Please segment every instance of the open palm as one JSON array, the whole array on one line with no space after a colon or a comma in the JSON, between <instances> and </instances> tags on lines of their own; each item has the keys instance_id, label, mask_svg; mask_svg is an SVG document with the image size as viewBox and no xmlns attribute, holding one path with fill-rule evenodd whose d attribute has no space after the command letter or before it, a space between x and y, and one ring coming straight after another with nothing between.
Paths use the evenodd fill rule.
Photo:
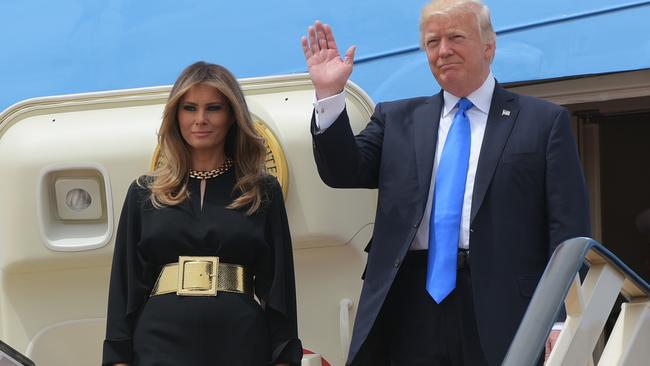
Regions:
<instances>
[{"instance_id":1,"label":"open palm","mask_svg":"<svg viewBox=\"0 0 650 366\"><path fill-rule=\"evenodd\" d=\"M322 99L340 93L343 89L352 71L355 47L353 46L348 49L345 54L345 58L341 59L331 28L326 24L324 25L317 20L314 25L309 27L308 32L308 38L303 36L301 41L309 73L316 92L317 99Z\"/></svg>"}]
</instances>

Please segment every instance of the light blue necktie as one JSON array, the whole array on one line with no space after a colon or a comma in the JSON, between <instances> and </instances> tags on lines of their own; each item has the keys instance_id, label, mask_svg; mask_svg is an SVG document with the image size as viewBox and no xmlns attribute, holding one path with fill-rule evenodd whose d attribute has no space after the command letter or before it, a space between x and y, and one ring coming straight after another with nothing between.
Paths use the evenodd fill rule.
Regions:
<instances>
[{"instance_id":1,"label":"light blue necktie","mask_svg":"<svg viewBox=\"0 0 650 366\"><path fill-rule=\"evenodd\" d=\"M456 286L456 271L460 226L470 152L471 136L470 122L466 112L474 105L465 98L461 98L457 104L458 108L445 142L439 164L437 169L429 231L429 244L426 289L437 303L442 302Z\"/></svg>"}]
</instances>

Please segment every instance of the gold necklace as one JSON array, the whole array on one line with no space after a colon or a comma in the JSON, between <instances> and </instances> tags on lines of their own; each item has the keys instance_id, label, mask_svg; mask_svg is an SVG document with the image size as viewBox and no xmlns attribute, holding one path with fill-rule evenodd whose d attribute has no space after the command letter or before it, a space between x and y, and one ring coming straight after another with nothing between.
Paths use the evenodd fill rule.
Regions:
<instances>
[{"instance_id":1,"label":"gold necklace","mask_svg":"<svg viewBox=\"0 0 650 366\"><path fill-rule=\"evenodd\" d=\"M233 164L233 160L227 157L223 164L219 167L215 169L208 171L199 171L191 169L190 168L189 175L191 178L195 178L200 180L204 180L220 176L226 172L231 168Z\"/></svg>"}]
</instances>

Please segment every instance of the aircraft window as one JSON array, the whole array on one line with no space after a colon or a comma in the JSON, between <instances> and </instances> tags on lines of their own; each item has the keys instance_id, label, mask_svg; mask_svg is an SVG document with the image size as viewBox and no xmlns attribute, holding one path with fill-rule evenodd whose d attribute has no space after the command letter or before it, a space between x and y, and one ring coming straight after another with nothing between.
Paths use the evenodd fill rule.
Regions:
<instances>
[{"instance_id":1,"label":"aircraft window","mask_svg":"<svg viewBox=\"0 0 650 366\"><path fill-rule=\"evenodd\" d=\"M66 206L74 211L81 211L89 207L92 202L91 196L85 189L76 188L69 191L66 195Z\"/></svg>"}]
</instances>

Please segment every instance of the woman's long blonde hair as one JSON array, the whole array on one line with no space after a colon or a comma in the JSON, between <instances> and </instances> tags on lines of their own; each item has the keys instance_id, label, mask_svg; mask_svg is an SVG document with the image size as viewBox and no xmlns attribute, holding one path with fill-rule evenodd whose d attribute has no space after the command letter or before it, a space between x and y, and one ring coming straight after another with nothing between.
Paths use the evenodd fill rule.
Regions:
<instances>
[{"instance_id":1,"label":"woman's long blonde hair","mask_svg":"<svg viewBox=\"0 0 650 366\"><path fill-rule=\"evenodd\" d=\"M246 207L249 215L255 212L262 204L262 179L265 174L264 158L266 152L263 140L256 131L242 91L235 77L225 68L218 65L200 61L185 68L176 81L165 106L162 122L158 135L160 153L157 166L149 174L151 178L148 185L151 192L150 200L155 207L159 208L165 205L177 205L189 197L187 187L191 158L189 146L181 135L177 115L179 101L188 90L194 86L200 84L212 86L219 90L228 100L235 122L228 131L225 144L225 154L233 159L234 163L236 182L233 193L239 196L227 207L233 209Z\"/></svg>"}]
</instances>

